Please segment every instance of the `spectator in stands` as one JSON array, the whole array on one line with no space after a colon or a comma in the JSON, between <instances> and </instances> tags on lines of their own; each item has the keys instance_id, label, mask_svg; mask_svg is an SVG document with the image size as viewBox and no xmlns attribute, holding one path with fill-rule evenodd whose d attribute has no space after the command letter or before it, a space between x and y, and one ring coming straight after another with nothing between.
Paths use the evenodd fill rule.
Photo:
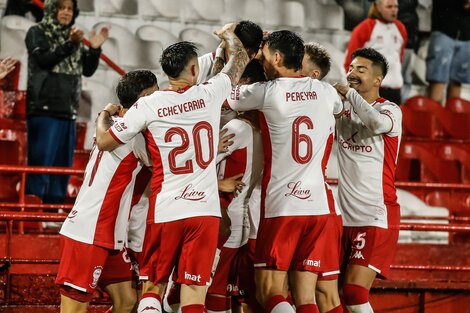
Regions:
<instances>
[{"instance_id":1,"label":"spectator in stands","mask_svg":"<svg viewBox=\"0 0 470 313\"><path fill-rule=\"evenodd\" d=\"M28 165L39 166L61 166L68 167L72 165L76 135L75 122L81 89L81 75L90 76L94 73L98 66L101 46L108 37L108 29L103 29L97 34L91 31L90 38L90 48L86 49L82 44L83 32L72 26L78 14L77 0L47 0L45 4L44 17L42 21L28 30L25 40L28 52L27 121L28 143ZM61 175L53 176L42 174L28 176L27 187L27 193L39 196L47 203L63 203L69 176Z\"/></svg>"},{"instance_id":2,"label":"spectator in stands","mask_svg":"<svg viewBox=\"0 0 470 313\"><path fill-rule=\"evenodd\" d=\"M16 60L14 60L9 57L0 61L0 80L7 76L9 73L15 69Z\"/></svg>"},{"instance_id":3,"label":"spectator in stands","mask_svg":"<svg viewBox=\"0 0 470 313\"><path fill-rule=\"evenodd\" d=\"M457 0L451 1L433 0L432 21L431 30L432 30L426 63L427 68L426 75L426 79L429 83L429 97L436 101L441 102L444 100L444 93L447 85L447 98L460 97L461 91L461 84L470 83L470 0Z\"/></svg>"},{"instance_id":4,"label":"spectator in stands","mask_svg":"<svg viewBox=\"0 0 470 313\"><path fill-rule=\"evenodd\" d=\"M346 55L344 66L347 73L352 59L351 56L354 51L360 48L374 48L385 56L390 67L389 73L383 82L379 93L385 98L397 104L401 104L401 92L400 90L403 86L403 78L401 72L404 50L407 40L407 33L404 25L397 18L398 8L398 4L397 0L376 0L372 5L369 11L368 18L361 23L352 31L351 38L348 45Z\"/></svg>"},{"instance_id":5,"label":"spectator in stands","mask_svg":"<svg viewBox=\"0 0 470 313\"><path fill-rule=\"evenodd\" d=\"M412 72L414 60L414 51L416 51L418 47L419 41L418 37L419 17L417 13L418 0L398 0L399 7L398 16L397 18L404 24L407 32L408 40L405 47L402 65L402 74L404 82L404 86L401 93L402 101L406 100L411 89L412 79Z\"/></svg>"}]
</instances>

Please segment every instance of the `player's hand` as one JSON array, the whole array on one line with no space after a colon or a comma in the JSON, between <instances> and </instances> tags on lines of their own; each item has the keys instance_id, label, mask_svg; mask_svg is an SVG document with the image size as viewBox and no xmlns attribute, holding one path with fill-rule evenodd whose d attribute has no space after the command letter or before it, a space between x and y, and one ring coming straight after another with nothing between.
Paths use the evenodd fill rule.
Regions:
<instances>
[{"instance_id":1,"label":"player's hand","mask_svg":"<svg viewBox=\"0 0 470 313\"><path fill-rule=\"evenodd\" d=\"M242 179L239 179L243 177L243 173L241 173L234 176L227 178L218 181L218 187L219 191L224 192L232 193L236 196L242 191L245 185L241 180Z\"/></svg>"},{"instance_id":2,"label":"player's hand","mask_svg":"<svg viewBox=\"0 0 470 313\"><path fill-rule=\"evenodd\" d=\"M14 60L10 57L7 57L0 62L0 79L2 79L6 76L12 71L14 70L16 62L16 60Z\"/></svg>"},{"instance_id":3,"label":"player's hand","mask_svg":"<svg viewBox=\"0 0 470 313\"><path fill-rule=\"evenodd\" d=\"M81 30L75 27L72 27L70 31L70 41L71 41L76 44L80 43L82 41L84 34L85 33Z\"/></svg>"},{"instance_id":4,"label":"player's hand","mask_svg":"<svg viewBox=\"0 0 470 313\"><path fill-rule=\"evenodd\" d=\"M218 153L223 153L228 151L229 147L230 146L234 143L233 140L230 140L236 135L232 134L227 134L228 130L229 129L222 129L224 130L220 131L219 136Z\"/></svg>"},{"instance_id":5,"label":"player's hand","mask_svg":"<svg viewBox=\"0 0 470 313\"><path fill-rule=\"evenodd\" d=\"M346 95L350 88L349 85L345 84L336 83L332 86L336 89L337 92L340 96L343 101L346 99Z\"/></svg>"},{"instance_id":6,"label":"player's hand","mask_svg":"<svg viewBox=\"0 0 470 313\"><path fill-rule=\"evenodd\" d=\"M90 46L95 49L97 49L101 47L104 42L108 39L109 35L109 28L105 27L102 27L98 33L93 29L90 33L90 37L89 42L90 40Z\"/></svg>"},{"instance_id":7,"label":"player's hand","mask_svg":"<svg viewBox=\"0 0 470 313\"><path fill-rule=\"evenodd\" d=\"M234 34L234 31L237 24L235 23L229 23L225 25L220 29L216 31L214 31L214 34L220 38L223 39L229 34Z\"/></svg>"},{"instance_id":8,"label":"player's hand","mask_svg":"<svg viewBox=\"0 0 470 313\"><path fill-rule=\"evenodd\" d=\"M103 110L109 112L110 115L113 116L120 112L122 109L122 105L118 104L108 103Z\"/></svg>"}]
</instances>

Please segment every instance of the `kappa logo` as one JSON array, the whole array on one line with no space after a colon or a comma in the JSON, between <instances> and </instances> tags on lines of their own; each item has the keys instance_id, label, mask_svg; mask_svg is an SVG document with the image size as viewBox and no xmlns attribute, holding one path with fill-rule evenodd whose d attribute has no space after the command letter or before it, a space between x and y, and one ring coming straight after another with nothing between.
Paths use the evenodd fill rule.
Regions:
<instances>
[{"instance_id":1,"label":"kappa logo","mask_svg":"<svg viewBox=\"0 0 470 313\"><path fill-rule=\"evenodd\" d=\"M351 116L351 111L350 110L346 110L345 109L344 114L346 118L350 118Z\"/></svg>"},{"instance_id":2,"label":"kappa logo","mask_svg":"<svg viewBox=\"0 0 470 313\"><path fill-rule=\"evenodd\" d=\"M356 259L363 259L364 261L364 258L361 251L355 251L355 252L351 258Z\"/></svg>"}]
</instances>

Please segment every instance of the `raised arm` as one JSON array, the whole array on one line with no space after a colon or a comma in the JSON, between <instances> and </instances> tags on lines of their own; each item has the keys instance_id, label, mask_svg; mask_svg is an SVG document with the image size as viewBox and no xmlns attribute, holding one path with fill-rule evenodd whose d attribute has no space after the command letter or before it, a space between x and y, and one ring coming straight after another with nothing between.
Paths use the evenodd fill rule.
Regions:
<instances>
[{"instance_id":1,"label":"raised arm","mask_svg":"<svg viewBox=\"0 0 470 313\"><path fill-rule=\"evenodd\" d=\"M238 82L245 68L249 61L249 57L242 44L238 37L235 35L234 31L236 24L232 23L226 25L220 30L215 34L225 41L225 47L227 50L228 59L226 65L222 68L221 72L227 74L231 80L232 86L235 86Z\"/></svg>"},{"instance_id":2,"label":"raised arm","mask_svg":"<svg viewBox=\"0 0 470 313\"><path fill-rule=\"evenodd\" d=\"M99 114L96 123L96 143L99 150L106 151L111 151L118 147L121 143L114 138L109 131L109 129L112 125L111 126L110 120L111 116L115 115L121 108L121 106L116 104L109 103Z\"/></svg>"},{"instance_id":3,"label":"raised arm","mask_svg":"<svg viewBox=\"0 0 470 313\"><path fill-rule=\"evenodd\" d=\"M375 134L380 134L387 133L391 131L393 126L393 122L390 116L382 113L376 109L371 105L365 101L359 93L355 90L346 85L335 84L335 87L339 93L347 99L351 104L357 114L366 127L370 130Z\"/></svg>"}]
</instances>

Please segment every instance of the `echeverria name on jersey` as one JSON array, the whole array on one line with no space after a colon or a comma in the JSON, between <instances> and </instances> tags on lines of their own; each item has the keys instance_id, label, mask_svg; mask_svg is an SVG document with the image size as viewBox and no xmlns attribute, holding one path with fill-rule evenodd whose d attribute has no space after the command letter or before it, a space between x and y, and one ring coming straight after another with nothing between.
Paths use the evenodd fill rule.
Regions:
<instances>
[{"instance_id":1,"label":"echeverria name on jersey","mask_svg":"<svg viewBox=\"0 0 470 313\"><path fill-rule=\"evenodd\" d=\"M176 105L160 108L157 111L158 116L162 118L162 117L166 117L176 115L201 109L206 107L205 101L201 97L201 99L191 101Z\"/></svg>"}]
</instances>

